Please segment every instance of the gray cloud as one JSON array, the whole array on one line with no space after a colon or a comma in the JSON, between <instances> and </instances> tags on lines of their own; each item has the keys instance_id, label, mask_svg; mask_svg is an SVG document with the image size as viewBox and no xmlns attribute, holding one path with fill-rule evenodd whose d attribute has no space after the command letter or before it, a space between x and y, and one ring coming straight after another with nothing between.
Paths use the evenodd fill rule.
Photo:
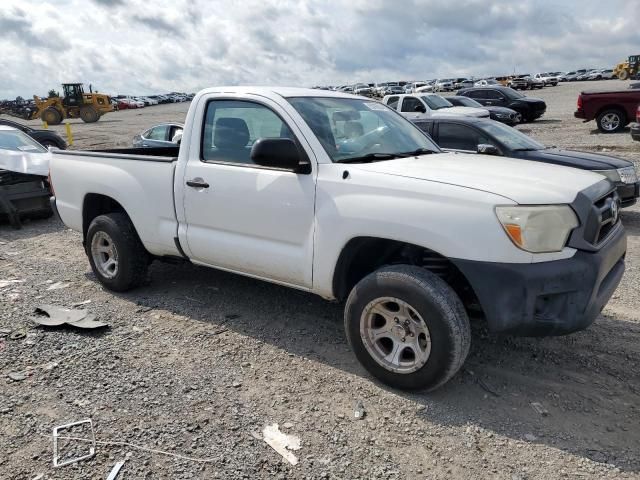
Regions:
<instances>
[{"instance_id":1,"label":"gray cloud","mask_svg":"<svg viewBox=\"0 0 640 480\"><path fill-rule=\"evenodd\" d=\"M10 4L0 12L0 69L5 72L0 81L2 96L12 97L47 91L53 84L70 79L91 83L110 93L146 93L176 90L194 91L201 87L225 84L267 84L306 85L466 76L478 76L610 66L637 50L640 40L637 20L640 16L640 3L636 0L568 0L561 2L550 0L403 0L157 0L149 4L148 0L4 0ZM77 19L91 23L91 28L78 28ZM48 71L49 75L33 75L34 71Z\"/></svg>"}]
</instances>

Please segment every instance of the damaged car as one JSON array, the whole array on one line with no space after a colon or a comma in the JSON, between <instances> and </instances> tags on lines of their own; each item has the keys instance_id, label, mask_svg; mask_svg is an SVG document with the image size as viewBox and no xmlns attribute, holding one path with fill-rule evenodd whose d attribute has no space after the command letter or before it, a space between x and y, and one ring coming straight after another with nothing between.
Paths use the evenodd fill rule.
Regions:
<instances>
[{"instance_id":1,"label":"damaged car","mask_svg":"<svg viewBox=\"0 0 640 480\"><path fill-rule=\"evenodd\" d=\"M8 221L14 228L20 228L22 220L26 218L47 218L53 215L49 200L51 193L47 178L49 165L50 152L32 138L18 129L4 125L0 125L0 221Z\"/></svg>"}]
</instances>

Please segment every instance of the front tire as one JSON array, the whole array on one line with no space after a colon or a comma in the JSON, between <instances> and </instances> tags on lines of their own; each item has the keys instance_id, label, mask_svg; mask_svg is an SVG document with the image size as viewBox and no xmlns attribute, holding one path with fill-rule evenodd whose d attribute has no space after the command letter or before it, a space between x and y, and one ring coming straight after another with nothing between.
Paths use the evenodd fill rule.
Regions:
<instances>
[{"instance_id":1,"label":"front tire","mask_svg":"<svg viewBox=\"0 0 640 480\"><path fill-rule=\"evenodd\" d=\"M354 287L346 302L344 319L347 338L357 358L370 373L384 383L394 388L410 390L422 389L435 390L453 377L462 366L468 354L470 345L470 327L467 314L458 296L442 279L423 268L405 265L383 268L367 276Z\"/></svg>"},{"instance_id":2,"label":"front tire","mask_svg":"<svg viewBox=\"0 0 640 480\"><path fill-rule=\"evenodd\" d=\"M86 241L86 251L92 270L100 282L111 291L123 292L141 285L146 279L150 256L142 244L132 223L127 215L123 213L111 213L96 217L91 223L87 232Z\"/></svg>"},{"instance_id":3,"label":"front tire","mask_svg":"<svg viewBox=\"0 0 640 480\"><path fill-rule=\"evenodd\" d=\"M94 123L98 121L100 117L96 109L92 106L84 106L80 108L80 112L79 114L84 123Z\"/></svg>"}]
</instances>

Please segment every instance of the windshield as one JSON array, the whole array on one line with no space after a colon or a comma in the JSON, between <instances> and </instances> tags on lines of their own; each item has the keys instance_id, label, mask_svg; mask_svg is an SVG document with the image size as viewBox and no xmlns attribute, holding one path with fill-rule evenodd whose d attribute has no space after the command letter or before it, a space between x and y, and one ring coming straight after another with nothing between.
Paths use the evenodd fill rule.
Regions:
<instances>
[{"instance_id":1,"label":"windshield","mask_svg":"<svg viewBox=\"0 0 640 480\"><path fill-rule=\"evenodd\" d=\"M436 110L444 108L448 108L453 107L453 104L444 98L437 95L426 95L421 97L424 102L433 110Z\"/></svg>"},{"instance_id":2,"label":"windshield","mask_svg":"<svg viewBox=\"0 0 640 480\"><path fill-rule=\"evenodd\" d=\"M508 126L497 122L481 122L480 128L490 135L494 137L505 146L509 149L514 150L541 150L547 148L542 144L537 142L514 128Z\"/></svg>"},{"instance_id":3,"label":"windshield","mask_svg":"<svg viewBox=\"0 0 640 480\"><path fill-rule=\"evenodd\" d=\"M0 130L0 149L19 151L30 153L44 153L48 151L33 139L25 134L17 130Z\"/></svg>"},{"instance_id":4,"label":"windshield","mask_svg":"<svg viewBox=\"0 0 640 480\"><path fill-rule=\"evenodd\" d=\"M320 97L296 97L288 98L289 102L303 118L316 136L333 162L342 162L366 156L400 156L423 150L427 152L441 152L434 142L417 127L393 110L379 102L363 99Z\"/></svg>"},{"instance_id":5,"label":"windshield","mask_svg":"<svg viewBox=\"0 0 640 480\"><path fill-rule=\"evenodd\" d=\"M509 99L516 99L523 98L526 96L525 95L511 88L507 87L504 88L500 90L500 91L504 93Z\"/></svg>"},{"instance_id":6,"label":"windshield","mask_svg":"<svg viewBox=\"0 0 640 480\"><path fill-rule=\"evenodd\" d=\"M460 97L455 97L455 100L458 105L476 108L484 108L484 106L475 100L468 97L458 96Z\"/></svg>"}]
</instances>

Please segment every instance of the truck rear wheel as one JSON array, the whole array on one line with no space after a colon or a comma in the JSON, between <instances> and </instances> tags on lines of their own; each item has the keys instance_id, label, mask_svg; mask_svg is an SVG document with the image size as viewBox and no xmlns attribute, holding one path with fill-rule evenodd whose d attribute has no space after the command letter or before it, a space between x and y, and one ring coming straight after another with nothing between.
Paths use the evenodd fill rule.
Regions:
<instances>
[{"instance_id":1,"label":"truck rear wheel","mask_svg":"<svg viewBox=\"0 0 640 480\"><path fill-rule=\"evenodd\" d=\"M614 133L623 130L627 123L625 114L621 110L615 109L607 109L600 113L596 119L599 130L604 133Z\"/></svg>"},{"instance_id":2,"label":"truck rear wheel","mask_svg":"<svg viewBox=\"0 0 640 480\"><path fill-rule=\"evenodd\" d=\"M79 114L82 120L86 123L93 123L98 121L100 117L98 113L94 107L90 106L83 106L80 110Z\"/></svg>"},{"instance_id":3,"label":"truck rear wheel","mask_svg":"<svg viewBox=\"0 0 640 480\"><path fill-rule=\"evenodd\" d=\"M470 326L466 312L458 296L442 279L423 268L405 265L383 268L367 276L354 287L348 298L345 308L345 327L347 338L357 358L370 373L384 383L394 388L415 390L419 389L434 390L452 378L464 363L470 349Z\"/></svg>"},{"instance_id":4,"label":"truck rear wheel","mask_svg":"<svg viewBox=\"0 0 640 480\"><path fill-rule=\"evenodd\" d=\"M92 270L100 282L110 290L121 292L129 290L140 285L145 281L150 257L140 240L134 227L127 215L123 213L111 213L96 217L91 223L87 232L86 241L86 250Z\"/></svg>"},{"instance_id":5,"label":"truck rear wheel","mask_svg":"<svg viewBox=\"0 0 640 480\"><path fill-rule=\"evenodd\" d=\"M57 109L52 107L48 107L43 111L41 115L41 119L45 122L50 125L57 125L61 123L62 119L62 115Z\"/></svg>"}]
</instances>

